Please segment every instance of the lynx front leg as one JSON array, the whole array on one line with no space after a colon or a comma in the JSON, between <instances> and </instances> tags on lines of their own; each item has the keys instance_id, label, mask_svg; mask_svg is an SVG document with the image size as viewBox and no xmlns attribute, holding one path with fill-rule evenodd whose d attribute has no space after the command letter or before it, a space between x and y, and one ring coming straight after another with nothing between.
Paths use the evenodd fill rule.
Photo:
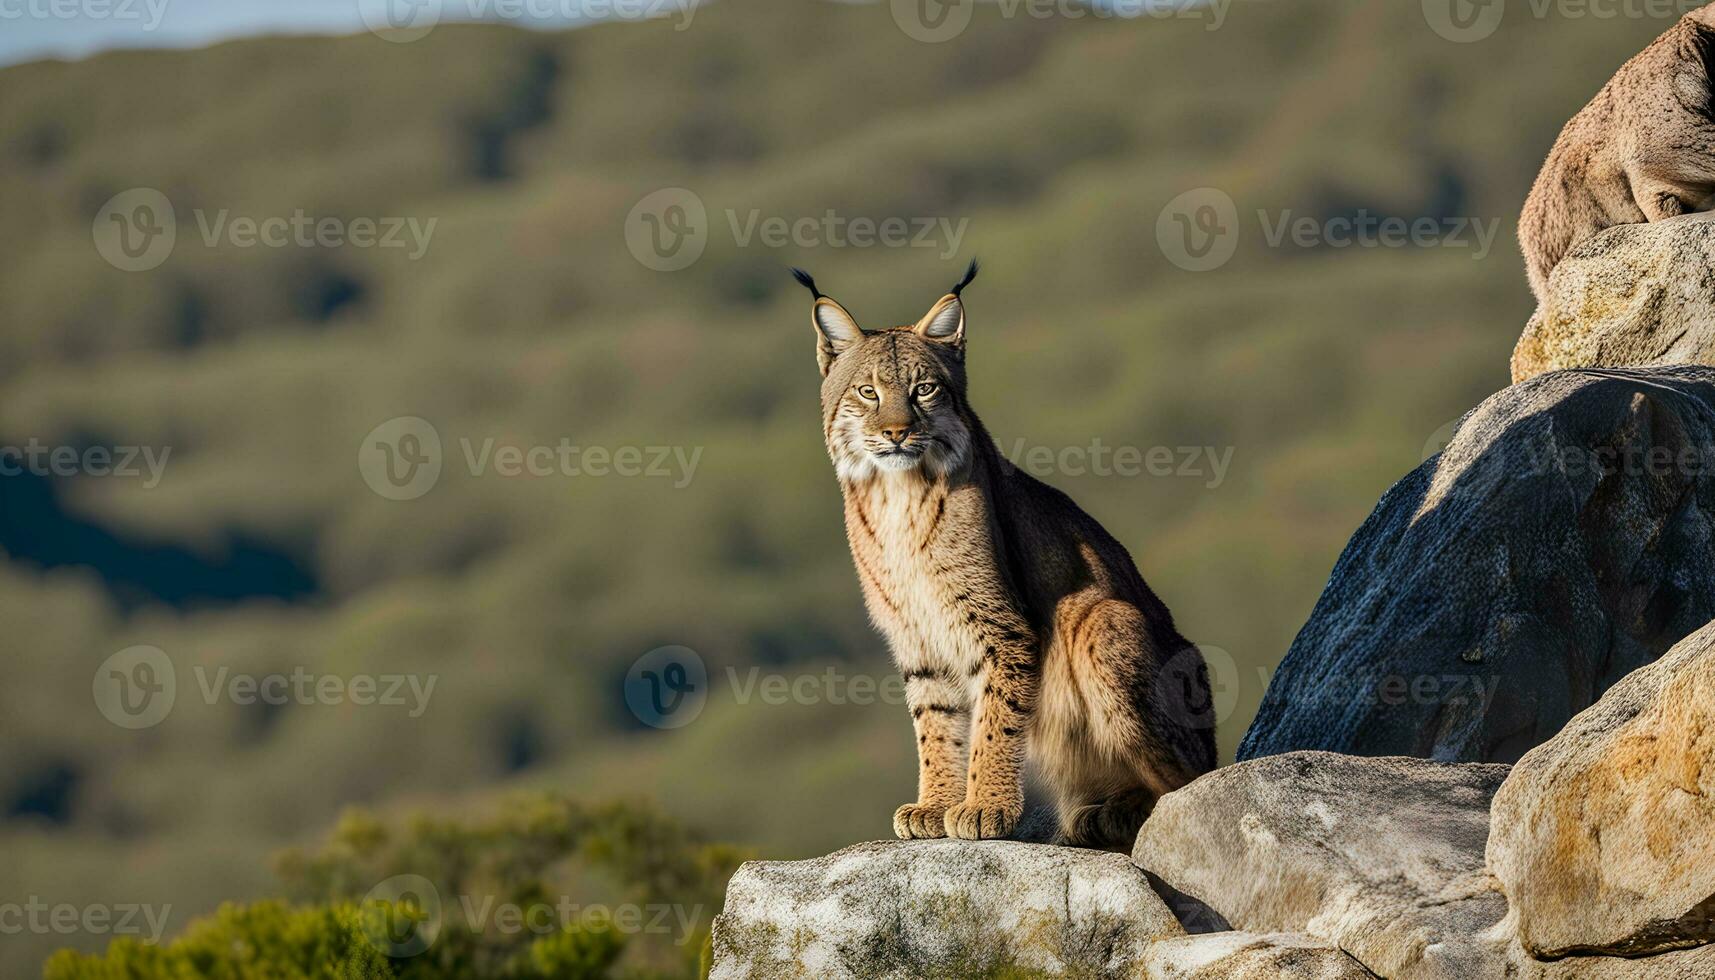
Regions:
<instances>
[{"instance_id":1,"label":"lynx front leg","mask_svg":"<svg viewBox=\"0 0 1715 980\"><path fill-rule=\"evenodd\" d=\"M894 815L894 832L901 840L945 837L944 818L949 808L963 801L970 719L966 692L950 679L935 671L923 669L904 671L908 701L913 719L919 762L918 802L901 806Z\"/></svg>"},{"instance_id":2,"label":"lynx front leg","mask_svg":"<svg viewBox=\"0 0 1715 980\"><path fill-rule=\"evenodd\" d=\"M964 801L946 811L945 830L949 836L970 840L1003 838L1011 834L1024 810L1023 775L1026 730L1035 705L1039 684L1036 644L1028 629L1018 625L998 628L991 639L985 642L983 659L976 679L981 683L971 737L970 769Z\"/></svg>"}]
</instances>

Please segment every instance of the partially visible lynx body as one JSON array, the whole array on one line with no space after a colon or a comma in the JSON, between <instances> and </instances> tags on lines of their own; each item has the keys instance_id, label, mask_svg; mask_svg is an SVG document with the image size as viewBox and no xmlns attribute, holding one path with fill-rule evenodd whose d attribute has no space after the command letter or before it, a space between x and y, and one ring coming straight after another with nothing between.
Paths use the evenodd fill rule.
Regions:
<instances>
[{"instance_id":1,"label":"partially visible lynx body","mask_svg":"<svg viewBox=\"0 0 1715 980\"><path fill-rule=\"evenodd\" d=\"M893 829L900 838L1009 836L1022 813L1025 747L1056 799L1063 841L1078 845L1128 847L1156 798L1215 766L1214 722L1205 663L1197 649L1176 631L1169 610L1146 586L1125 549L1066 496L1016 469L1000 454L966 400L964 288L975 274L976 264L916 325L867 332L803 272L796 275L814 294L825 438L843 491L848 539L871 617L886 636L905 683L920 759L918 799L895 812Z\"/></svg>"},{"instance_id":2,"label":"partially visible lynx body","mask_svg":"<svg viewBox=\"0 0 1715 980\"><path fill-rule=\"evenodd\" d=\"M1532 288L1540 303L1545 297L1549 274L1570 249L1610 226L1650 222L1709 208L1715 196L1715 111L1711 97L1711 67L1715 60L1715 6L1692 11L1621 68L1589 104L1571 119L1557 139L1523 209L1518 234Z\"/></svg>"}]
</instances>

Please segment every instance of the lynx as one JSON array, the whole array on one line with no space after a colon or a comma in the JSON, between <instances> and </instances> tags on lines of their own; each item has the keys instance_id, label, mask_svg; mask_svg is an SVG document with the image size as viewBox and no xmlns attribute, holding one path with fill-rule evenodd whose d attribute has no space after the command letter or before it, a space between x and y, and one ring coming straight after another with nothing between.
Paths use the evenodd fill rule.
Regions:
<instances>
[{"instance_id":1,"label":"lynx","mask_svg":"<svg viewBox=\"0 0 1715 980\"><path fill-rule=\"evenodd\" d=\"M1573 247L1613 225L1652 222L1709 207L1715 188L1715 108L1711 99L1711 66L1715 61L1715 6L1692 11L1621 68L1592 101L1569 121L1554 145L1520 215L1519 238L1532 288L1540 302L1545 299L1549 273Z\"/></svg>"},{"instance_id":2,"label":"lynx","mask_svg":"<svg viewBox=\"0 0 1715 980\"><path fill-rule=\"evenodd\" d=\"M1156 799L1215 766L1215 745L1206 666L1198 649L1177 632L1169 611L1144 582L1126 550L1068 497L1015 468L998 450L967 401L966 313L961 294L977 273L976 263L915 325L868 331L800 269L793 275L812 292L825 441L843 493L847 537L870 616L886 638L905 683L919 759L918 798L893 814L898 838L998 839L1014 832L1023 810L1026 754L1054 798L1061 842L1080 846L1128 848Z\"/></svg>"}]
</instances>

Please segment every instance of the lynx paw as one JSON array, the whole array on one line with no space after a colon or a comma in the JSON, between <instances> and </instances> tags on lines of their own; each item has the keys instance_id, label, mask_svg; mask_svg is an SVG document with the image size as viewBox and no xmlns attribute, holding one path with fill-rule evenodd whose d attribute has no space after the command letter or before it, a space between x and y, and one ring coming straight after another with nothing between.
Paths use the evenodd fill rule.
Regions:
<instances>
[{"instance_id":1,"label":"lynx paw","mask_svg":"<svg viewBox=\"0 0 1715 980\"><path fill-rule=\"evenodd\" d=\"M947 809L944 820L945 833L951 837L969 840L997 839L1006 837L1012 833L1022 813L1022 805L987 805L964 802Z\"/></svg>"},{"instance_id":2,"label":"lynx paw","mask_svg":"<svg viewBox=\"0 0 1715 980\"><path fill-rule=\"evenodd\" d=\"M948 809L941 806L912 803L900 806L894 815L893 821L894 833L901 840L939 838L946 836L943 819Z\"/></svg>"}]
</instances>

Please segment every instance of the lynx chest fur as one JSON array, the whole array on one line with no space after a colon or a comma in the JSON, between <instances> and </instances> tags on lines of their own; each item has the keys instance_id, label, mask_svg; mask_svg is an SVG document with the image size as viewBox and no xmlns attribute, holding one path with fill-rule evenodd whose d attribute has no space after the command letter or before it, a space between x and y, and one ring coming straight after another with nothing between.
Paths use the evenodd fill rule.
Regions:
<instances>
[{"instance_id":1,"label":"lynx chest fur","mask_svg":"<svg viewBox=\"0 0 1715 980\"><path fill-rule=\"evenodd\" d=\"M990 524L977 486L928 483L909 474L890 474L886 477L844 487L846 532L871 618L887 637L901 669L936 668L960 679L974 674L984 649L974 623L978 596L991 589L1000 572L994 566Z\"/></svg>"}]
</instances>

